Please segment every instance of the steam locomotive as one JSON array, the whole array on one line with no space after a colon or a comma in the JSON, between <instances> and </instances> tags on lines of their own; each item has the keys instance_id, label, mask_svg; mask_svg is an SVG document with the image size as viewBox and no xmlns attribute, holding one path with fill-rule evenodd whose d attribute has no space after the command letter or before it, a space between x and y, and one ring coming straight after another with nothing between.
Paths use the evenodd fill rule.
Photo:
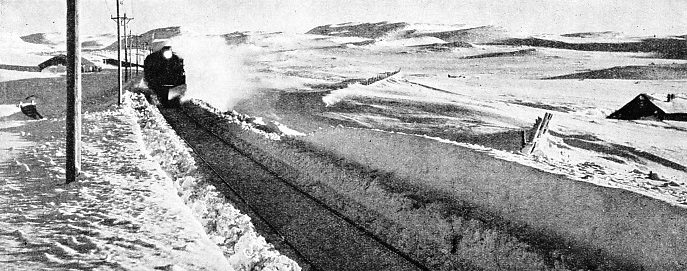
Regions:
<instances>
[{"instance_id":1,"label":"steam locomotive","mask_svg":"<svg viewBox=\"0 0 687 271\"><path fill-rule=\"evenodd\" d=\"M144 78L149 88L153 90L158 99L163 106L168 107L178 105L180 97L176 97L170 101L169 96L169 92L171 88L185 84L186 79L184 70L183 59L181 58L173 52L170 46L165 46L162 49L152 53L145 58L144 63Z\"/></svg>"}]
</instances>

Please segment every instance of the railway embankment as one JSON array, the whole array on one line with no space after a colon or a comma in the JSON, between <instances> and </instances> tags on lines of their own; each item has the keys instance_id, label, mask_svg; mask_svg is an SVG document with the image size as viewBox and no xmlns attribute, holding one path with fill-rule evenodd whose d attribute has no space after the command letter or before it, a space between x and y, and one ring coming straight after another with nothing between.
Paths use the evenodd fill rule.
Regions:
<instances>
[{"instance_id":1,"label":"railway embankment","mask_svg":"<svg viewBox=\"0 0 687 271\"><path fill-rule=\"evenodd\" d=\"M550 255L561 252L546 251L521 241L508 233L499 229L500 226L466 216L469 208L457 207L443 201L423 199L417 194L399 190L392 183L400 181L394 173L360 164L315 146L299 138L282 137L277 141L278 136L268 133L269 129L259 130L251 129L247 123L241 121L247 117L236 113L221 113L205 105L192 105L185 106L185 110L203 121L203 126L210 127L215 133L230 137L236 146L283 178L287 179L311 195L317 198L404 253L433 270L567 270L568 264Z\"/></svg>"},{"instance_id":2,"label":"railway embankment","mask_svg":"<svg viewBox=\"0 0 687 271\"><path fill-rule=\"evenodd\" d=\"M326 147L338 156L378 169L382 169L405 181L395 186L428 200L439 200L458 205L474 206L479 220L502 220L511 233L528 242L570 253L569 257L578 257L573 262L586 267L603 266L610 269L659 270L683 270L687 261L686 250L682 244L687 243L687 237L683 234L687 228L687 209L626 190L599 186L495 158L490 155L447 143L432 142L422 137L359 129L335 128L318 131L307 139L317 147Z\"/></svg>"},{"instance_id":3,"label":"railway embankment","mask_svg":"<svg viewBox=\"0 0 687 271\"><path fill-rule=\"evenodd\" d=\"M687 226L684 208L624 190L598 186L492 157L488 154L452 144L415 136L372 130L335 127L320 130L303 137L274 140L226 122L237 117L219 112L206 112L219 115L208 125L245 141L245 147L258 160L291 179L313 195L327 202L410 255L434 269L471 268L489 270L563 270L567 269L638 270L680 270L687 261L680 245L687 241L682 234ZM195 105L193 110L207 110Z\"/></svg>"}]
</instances>

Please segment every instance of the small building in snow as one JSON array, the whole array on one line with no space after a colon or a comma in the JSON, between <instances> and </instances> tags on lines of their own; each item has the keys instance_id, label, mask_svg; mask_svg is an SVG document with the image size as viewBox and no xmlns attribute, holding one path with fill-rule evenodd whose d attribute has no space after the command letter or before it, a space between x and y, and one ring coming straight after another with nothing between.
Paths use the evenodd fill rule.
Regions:
<instances>
[{"instance_id":1,"label":"small building in snow","mask_svg":"<svg viewBox=\"0 0 687 271\"><path fill-rule=\"evenodd\" d=\"M49 67L56 66L67 66L67 56L63 54L60 54L43 62L38 65L38 67L41 71ZM81 72L95 72L102 71L102 68L96 65L92 62L84 58L81 58Z\"/></svg>"},{"instance_id":2,"label":"small building in snow","mask_svg":"<svg viewBox=\"0 0 687 271\"><path fill-rule=\"evenodd\" d=\"M645 119L666 120L687 121L687 94L683 93L677 94L647 94L644 93L640 94L628 103L607 117L614 119L630 120Z\"/></svg>"}]
</instances>

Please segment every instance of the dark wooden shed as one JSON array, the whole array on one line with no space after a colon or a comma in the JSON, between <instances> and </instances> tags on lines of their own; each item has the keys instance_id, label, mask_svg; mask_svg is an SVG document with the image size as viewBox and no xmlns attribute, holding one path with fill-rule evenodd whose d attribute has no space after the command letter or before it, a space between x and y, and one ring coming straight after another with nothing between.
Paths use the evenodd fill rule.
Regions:
<instances>
[{"instance_id":1,"label":"dark wooden shed","mask_svg":"<svg viewBox=\"0 0 687 271\"><path fill-rule=\"evenodd\" d=\"M624 106L608 116L608 118L615 119L630 120L645 119L666 120L687 121L687 94L683 93L677 94L647 94L643 93L640 94Z\"/></svg>"}]
</instances>

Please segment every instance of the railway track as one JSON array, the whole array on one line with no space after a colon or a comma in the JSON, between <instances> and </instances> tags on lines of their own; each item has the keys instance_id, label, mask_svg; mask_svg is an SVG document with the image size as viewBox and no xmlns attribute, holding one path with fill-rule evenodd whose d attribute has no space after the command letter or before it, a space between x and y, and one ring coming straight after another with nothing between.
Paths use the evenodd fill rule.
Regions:
<instances>
[{"instance_id":1,"label":"railway track","mask_svg":"<svg viewBox=\"0 0 687 271\"><path fill-rule=\"evenodd\" d=\"M216 181L216 186L242 210L252 217L256 229L283 254L298 262L304 270L430 270L425 266L396 249L339 212L315 198L253 157L245 148L246 143L237 138L225 133L219 134L205 125L216 121L217 116L191 104L178 109L159 108L169 124L177 133L193 150L201 162L200 169L204 168Z\"/></svg>"}]
</instances>

